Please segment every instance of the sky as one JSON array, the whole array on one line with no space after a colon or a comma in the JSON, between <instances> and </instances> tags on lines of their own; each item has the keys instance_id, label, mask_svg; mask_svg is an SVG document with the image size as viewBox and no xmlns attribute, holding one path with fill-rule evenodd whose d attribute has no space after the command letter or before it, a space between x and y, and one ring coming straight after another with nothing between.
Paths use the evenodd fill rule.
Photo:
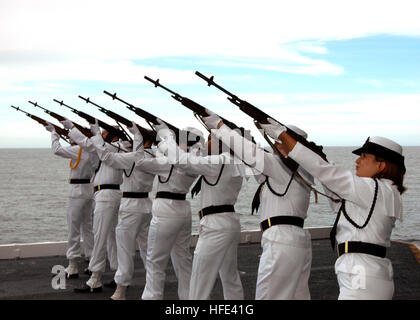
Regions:
<instances>
[{"instance_id":1,"label":"sky","mask_svg":"<svg viewBox=\"0 0 420 320\"><path fill-rule=\"evenodd\" d=\"M56 120L27 102L31 101L83 125L88 123L52 100L58 100L111 124L112 120L81 100L78 96L88 97L94 102L146 127L146 123L120 103L103 94L106 90L180 128L191 126L206 131L189 110L173 99L170 94L145 80L145 75L160 82L174 91L197 102L240 126L250 129L258 142L264 142L251 119L226 99L225 94L196 76L195 70L212 77L220 85L285 124L294 124L306 131L310 140L325 146L359 146L370 136L385 136L405 146L420 146L420 1L321 1L234 1L185 1L103 1L0 0L0 148L49 148L51 135L38 123L11 108L12 105L57 124Z\"/></svg>"}]
</instances>

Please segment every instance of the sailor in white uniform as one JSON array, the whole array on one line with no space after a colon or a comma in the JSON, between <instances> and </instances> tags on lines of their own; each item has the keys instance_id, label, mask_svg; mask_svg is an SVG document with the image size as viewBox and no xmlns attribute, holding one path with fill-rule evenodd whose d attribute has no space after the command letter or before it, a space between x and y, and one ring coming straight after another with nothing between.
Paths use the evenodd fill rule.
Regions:
<instances>
[{"instance_id":1,"label":"sailor in white uniform","mask_svg":"<svg viewBox=\"0 0 420 320\"><path fill-rule=\"evenodd\" d=\"M218 116L209 111L207 112L212 115L203 119L208 127L212 129L221 128L212 131L215 136L231 148L237 157L259 171L264 178L258 190L255 199L260 201L260 225L263 232L261 242L263 250L259 265L255 298L259 300L292 299L310 299L310 295L308 283L311 267L312 258L311 239L310 233L302 228L309 208L310 190L307 185L297 178L295 174L284 164L277 155L265 151L254 143L244 138L235 131L223 124ZM313 184L313 178L303 168L299 167L296 172L309 184ZM294 126L295 131L306 137L306 132Z\"/></svg>"},{"instance_id":2,"label":"sailor in white uniform","mask_svg":"<svg viewBox=\"0 0 420 320\"><path fill-rule=\"evenodd\" d=\"M383 137L370 137L361 148L352 152L360 156L356 161L356 175L350 171L328 163L316 154L288 135L284 127L271 120L271 125L263 125L269 135L282 141L285 146L285 154L297 162L315 177L321 181L323 185L342 199L341 204L335 204L335 209L338 214L331 233L331 238L338 255L335 268L340 289L339 299L392 299L394 290L392 262L386 257L386 248L390 246L391 233L397 219L402 219L402 205L401 194L407 189L402 185L405 172L404 158L401 146L393 141Z\"/></svg>"},{"instance_id":3,"label":"sailor in white uniform","mask_svg":"<svg viewBox=\"0 0 420 320\"><path fill-rule=\"evenodd\" d=\"M169 163L167 157L157 154L155 158L145 158L137 164L143 171L158 175L158 181L156 197L153 202L152 213L152 219L149 227L146 272L146 283L141 298L145 300L163 300L167 264L170 257L178 280L178 296L180 300L188 300L191 274L192 258L190 250L192 235L192 222L190 202L185 198L192 184L197 179L197 174L182 170ZM157 133L161 132L161 126L155 126ZM188 148L187 144L182 147Z\"/></svg>"},{"instance_id":4,"label":"sailor in white uniform","mask_svg":"<svg viewBox=\"0 0 420 320\"><path fill-rule=\"evenodd\" d=\"M83 248L85 259L89 261L93 248L94 238L92 228L92 218L94 205L93 196L93 187L91 183L91 179L98 164L99 159L96 153L90 153L75 144L68 146L62 146L59 140L59 136L52 125L47 125L46 129L51 132L52 150L54 154L64 158L70 159L70 173L66 207L67 217L68 236L66 256L69 261L69 265L66 269L66 274L68 278L77 278L79 273L77 259L81 257L81 234L83 239Z\"/></svg>"},{"instance_id":5,"label":"sailor in white uniform","mask_svg":"<svg viewBox=\"0 0 420 320\"><path fill-rule=\"evenodd\" d=\"M106 148L101 141L95 141L94 143L101 161L108 166L118 169L122 169L124 173L122 188L122 197L119 212L119 220L116 229L116 240L117 246L118 268L115 274L114 279L116 286L116 290L110 299L117 300L126 300L126 288L131 285L134 269L134 258L136 251L136 243L138 238L140 238L140 255L146 268L147 238L151 218L152 200L148 197L152 189L155 175L142 170L140 166L136 165L136 162L144 157L151 158L151 154L143 151L143 147L150 148L155 138L145 137L150 139L143 142L143 137L134 122L133 126L128 128L130 132L134 135L133 144L133 152L125 153L115 153Z\"/></svg>"},{"instance_id":6,"label":"sailor in white uniform","mask_svg":"<svg viewBox=\"0 0 420 320\"><path fill-rule=\"evenodd\" d=\"M92 272L90 279L82 287L73 289L76 292L85 293L98 292L102 291L101 275L105 272L107 254L111 270L117 270L118 265L116 247L115 230L118 220L118 212L120 204L121 196L120 186L122 182L122 170L113 168L105 164L100 162L93 181L94 187L94 195L95 205L93 221L94 245L88 269ZM97 152L93 141L102 139L100 130L97 124L91 124L91 130L94 135L90 138L87 137L74 127L70 120L61 121L64 127L70 129L69 137L80 146L89 152ZM113 146L109 144L105 144L108 149L112 152L117 152L121 150L120 144ZM104 131L103 135L107 135L107 131Z\"/></svg>"},{"instance_id":7,"label":"sailor in white uniform","mask_svg":"<svg viewBox=\"0 0 420 320\"><path fill-rule=\"evenodd\" d=\"M240 223L239 214L235 212L234 206L243 183L244 169L240 163L235 163L229 152L220 152L217 139L209 137L208 148L208 155L204 156L191 152L187 153L179 148L171 135L167 135L164 142L157 147L168 156L171 162L175 162L177 167L194 174L201 175L191 193L195 193L197 189L201 189L200 203L202 208L199 212L200 224L198 241L194 253L189 299L194 300L202 300L209 299L218 274L222 282L224 296L225 300L239 300L244 299L243 289L237 265L237 247L240 240Z\"/></svg>"}]
</instances>

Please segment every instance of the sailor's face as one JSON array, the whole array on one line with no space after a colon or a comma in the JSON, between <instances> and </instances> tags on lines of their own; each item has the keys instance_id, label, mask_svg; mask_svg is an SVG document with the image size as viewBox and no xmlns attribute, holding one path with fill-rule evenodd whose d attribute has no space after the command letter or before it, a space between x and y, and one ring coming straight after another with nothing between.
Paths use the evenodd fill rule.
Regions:
<instances>
[{"instance_id":1,"label":"sailor's face","mask_svg":"<svg viewBox=\"0 0 420 320\"><path fill-rule=\"evenodd\" d=\"M377 161L375 155L366 153L362 153L356 161L356 175L359 177L373 177L375 176L384 169L385 163L382 161Z\"/></svg>"},{"instance_id":2,"label":"sailor's face","mask_svg":"<svg viewBox=\"0 0 420 320\"><path fill-rule=\"evenodd\" d=\"M108 135L108 131L104 130L102 132L102 137L105 141L106 140ZM114 137L111 142L112 144L112 142L116 142L118 141L118 137Z\"/></svg>"}]
</instances>

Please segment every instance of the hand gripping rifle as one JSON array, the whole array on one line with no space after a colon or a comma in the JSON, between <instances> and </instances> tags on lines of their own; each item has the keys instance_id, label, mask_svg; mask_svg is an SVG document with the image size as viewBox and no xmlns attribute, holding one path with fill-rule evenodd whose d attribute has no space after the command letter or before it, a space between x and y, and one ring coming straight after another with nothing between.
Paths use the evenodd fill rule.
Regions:
<instances>
[{"instance_id":1,"label":"hand gripping rifle","mask_svg":"<svg viewBox=\"0 0 420 320\"><path fill-rule=\"evenodd\" d=\"M98 125L102 128L108 132L108 134L106 137L106 142L110 143L114 137L117 137L125 141L127 140L127 138L125 134L120 130L98 119ZM52 99L56 102L62 106L64 106L68 108L74 113L85 119L85 120L91 124L94 124L96 119L88 114L78 110L65 104L64 103L63 101L59 101L55 99Z\"/></svg>"},{"instance_id":2,"label":"hand gripping rifle","mask_svg":"<svg viewBox=\"0 0 420 320\"><path fill-rule=\"evenodd\" d=\"M43 110L44 110L44 112L48 114L52 117L60 121L66 120L66 118L41 106L36 102L28 101L30 103L36 107L38 107ZM73 125L77 128L85 135L90 138L93 134L91 133L90 129L83 126L72 121Z\"/></svg>"},{"instance_id":3,"label":"hand gripping rifle","mask_svg":"<svg viewBox=\"0 0 420 320\"><path fill-rule=\"evenodd\" d=\"M212 85L223 92L229 96L227 99L232 103L239 107L241 111L242 111L255 120L253 121L259 129L261 129L257 123L264 124L269 124L267 119L271 118L280 124L284 126L282 123L274 119L264 112L246 101L241 99L214 82L214 75L209 78L200 73L201 72L196 71L195 74L207 82L208 86ZM326 154L322 151L323 147L315 144L314 142L309 142L302 136L298 134L286 126L287 131L286 132L295 139L307 147L327 161Z\"/></svg>"},{"instance_id":4,"label":"hand gripping rifle","mask_svg":"<svg viewBox=\"0 0 420 320\"><path fill-rule=\"evenodd\" d=\"M168 88L161 84L158 79L154 80L146 76L144 78L154 84L155 87L160 87L168 92L172 94L172 98L173 98L192 111L193 111L194 115L205 128L210 132L210 131L204 123L201 118L209 116L210 115L206 112L206 108L202 106L194 101L186 97L184 97ZM224 118L219 116L225 125L226 124L231 130L240 130L244 137L244 128L240 127ZM252 137L252 141L254 141Z\"/></svg>"},{"instance_id":5,"label":"hand gripping rifle","mask_svg":"<svg viewBox=\"0 0 420 320\"><path fill-rule=\"evenodd\" d=\"M131 142L132 144L132 140L131 138L126 131L121 125L120 123L122 123L126 122L126 126L131 127L132 125L131 121L122 117L115 113L102 107L91 101L89 97L85 98L79 95L78 97L83 100L88 104L90 103L91 104L95 106L102 112L114 119L117 123L117 124L121 129L124 133L127 138L127 140ZM127 122L125 121L123 120L127 120ZM120 121L116 120L119 119Z\"/></svg>"},{"instance_id":6,"label":"hand gripping rifle","mask_svg":"<svg viewBox=\"0 0 420 320\"><path fill-rule=\"evenodd\" d=\"M229 96L227 99L241 109L245 113L254 119L254 123L258 129L262 129L259 124L267 124L269 123L267 119L272 117L246 101L241 99L214 82L214 75L209 78L197 71L194 73L207 82L208 86L214 86ZM285 158L277 148L264 133L264 137L273 149L274 151L289 168L308 188L314 192L315 198L315 202L317 202L317 195L318 193L336 202L341 200L339 200L319 191L314 188L297 172L298 164L290 158ZM309 142L302 136L298 134L286 126L285 125L288 134L320 156L327 162L327 157L323 151L323 147L315 144L314 142ZM284 126L282 123L272 118L280 124Z\"/></svg>"},{"instance_id":7,"label":"hand gripping rifle","mask_svg":"<svg viewBox=\"0 0 420 320\"><path fill-rule=\"evenodd\" d=\"M158 118L152 114L127 102L122 99L118 97L116 93L112 94L106 91L103 92L113 98L113 100L117 100L125 104L127 108L135 113L146 121L154 132L156 133L155 129L153 125L159 125ZM180 140L180 136L181 130L178 128L167 122L163 120L162 119L163 122L175 135L177 143L179 144ZM195 138L193 142L195 143L199 141L199 137L194 134L190 131L191 136ZM191 141L187 141L188 143Z\"/></svg>"},{"instance_id":8,"label":"hand gripping rifle","mask_svg":"<svg viewBox=\"0 0 420 320\"><path fill-rule=\"evenodd\" d=\"M85 98L79 95L79 98L95 106L102 112L111 118L114 119L121 128L121 129L125 131L121 125L119 124L123 124L127 127L132 127L132 121L118 114L95 103L90 100L90 98ZM156 141L156 133L141 126L137 124L136 125L137 127L140 132L145 139L145 140L149 140L153 142L154 144Z\"/></svg>"},{"instance_id":9,"label":"hand gripping rifle","mask_svg":"<svg viewBox=\"0 0 420 320\"><path fill-rule=\"evenodd\" d=\"M50 123L47 121L41 118L31 114L23 110L19 107L16 107L12 105L11 107L17 110L22 112L32 119L36 121L45 127L46 126L50 124L53 126L56 132L62 139L70 144L69 140L68 139L68 131L54 124Z\"/></svg>"}]
</instances>

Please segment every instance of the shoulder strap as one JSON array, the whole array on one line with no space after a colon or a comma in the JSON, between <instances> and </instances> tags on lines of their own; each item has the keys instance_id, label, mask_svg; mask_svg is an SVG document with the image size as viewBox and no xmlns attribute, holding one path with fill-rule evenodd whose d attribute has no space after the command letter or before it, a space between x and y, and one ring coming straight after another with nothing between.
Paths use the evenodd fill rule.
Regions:
<instances>
[{"instance_id":1,"label":"shoulder strap","mask_svg":"<svg viewBox=\"0 0 420 320\"><path fill-rule=\"evenodd\" d=\"M194 186L191 191L191 195L193 199L195 195L197 195L201 190L201 185L202 181L211 186L216 186L218 183L221 177L225 164L223 163L217 179L215 183L211 184L213 183L208 182L204 176L202 174L199 178Z\"/></svg>"},{"instance_id":2,"label":"shoulder strap","mask_svg":"<svg viewBox=\"0 0 420 320\"><path fill-rule=\"evenodd\" d=\"M158 176L159 182L162 184L164 184L168 182L172 174L174 167L174 165L171 165L171 168L168 176L166 180L164 181L161 180L161 176Z\"/></svg>"},{"instance_id":3,"label":"shoulder strap","mask_svg":"<svg viewBox=\"0 0 420 320\"><path fill-rule=\"evenodd\" d=\"M135 165L134 161L130 172L127 176L126 170L125 172L125 169L123 169L124 174L128 179L130 177L134 169Z\"/></svg>"},{"instance_id":4,"label":"shoulder strap","mask_svg":"<svg viewBox=\"0 0 420 320\"><path fill-rule=\"evenodd\" d=\"M376 204L378 189L378 182L376 178L373 178L375 182L375 189L374 196L370 210L367 218L364 224L360 226L349 217L345 209L345 205L343 203L343 210L342 210L345 217L353 226L359 229L361 229L365 228L370 220L374 210Z\"/></svg>"}]
</instances>

